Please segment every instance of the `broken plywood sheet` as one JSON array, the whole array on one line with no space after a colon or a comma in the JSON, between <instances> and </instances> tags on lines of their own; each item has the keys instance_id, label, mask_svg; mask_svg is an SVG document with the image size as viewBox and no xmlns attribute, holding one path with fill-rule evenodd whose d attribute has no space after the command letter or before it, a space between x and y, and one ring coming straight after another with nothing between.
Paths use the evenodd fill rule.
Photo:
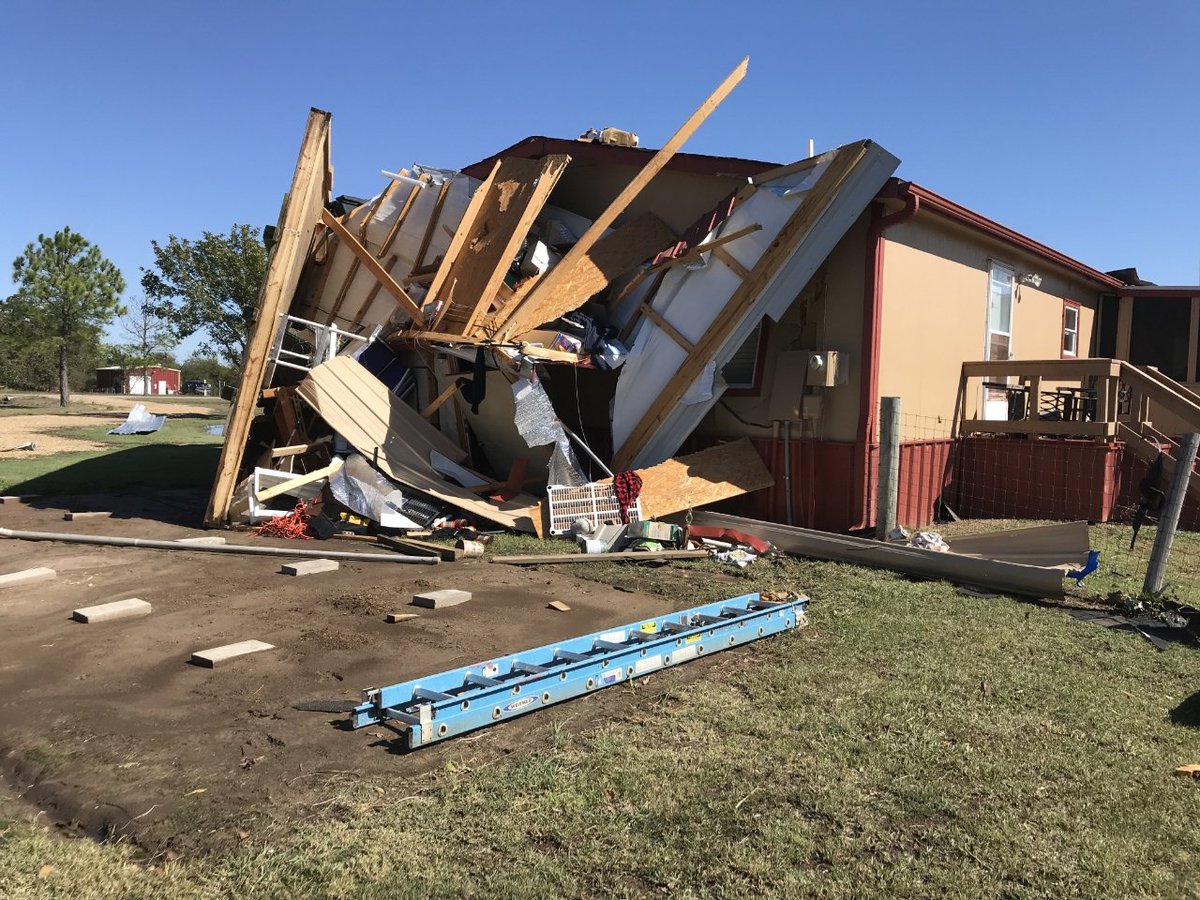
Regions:
<instances>
[{"instance_id":1,"label":"broken plywood sheet","mask_svg":"<svg viewBox=\"0 0 1200 900\"><path fill-rule=\"evenodd\" d=\"M539 321L514 320L506 330L523 337L521 329L551 321L562 313L555 310L569 311L576 309L615 280L675 241L677 236L662 220L652 213L647 212L602 237L597 242L557 284L552 293L539 296L537 312L527 314L534 316L550 316Z\"/></svg>"},{"instance_id":2,"label":"broken plywood sheet","mask_svg":"<svg viewBox=\"0 0 1200 900\"><path fill-rule=\"evenodd\" d=\"M745 438L672 459L645 469L636 470L643 482L640 500L644 518L664 516L691 508L695 508L775 485L775 480L749 439Z\"/></svg>"},{"instance_id":3,"label":"broken plywood sheet","mask_svg":"<svg viewBox=\"0 0 1200 900\"><path fill-rule=\"evenodd\" d=\"M315 368L298 388L298 395L316 411L325 422L392 480L492 522L521 531L536 533L540 523L535 499L522 494L503 504L488 503L467 490L444 480L434 470L429 461L432 450L456 461L464 460L465 454L404 402L387 391L386 387L354 360L341 357Z\"/></svg>"},{"instance_id":4,"label":"broken plywood sheet","mask_svg":"<svg viewBox=\"0 0 1200 900\"><path fill-rule=\"evenodd\" d=\"M500 163L478 207L478 214L469 222L464 220L459 229L462 240L456 238L457 254L443 262L430 289L428 300L443 301L442 311L431 330L468 335L496 298L512 260L570 160L568 155L553 155L539 160L508 158Z\"/></svg>"},{"instance_id":5,"label":"broken plywood sheet","mask_svg":"<svg viewBox=\"0 0 1200 900\"><path fill-rule=\"evenodd\" d=\"M1021 528L947 538L952 553L1038 566L1055 567L1066 565L1081 566L1086 563L1091 548L1087 521L1079 521Z\"/></svg>"},{"instance_id":6,"label":"broken plywood sheet","mask_svg":"<svg viewBox=\"0 0 1200 900\"><path fill-rule=\"evenodd\" d=\"M668 327L662 327L646 316L641 323L628 359L620 370L613 407L614 464L623 469L651 465L670 456L717 401L725 386L717 374L766 315L778 321L819 266L887 180L899 161L875 144L865 141L845 146L799 166L788 166L774 177L769 172L710 237L715 238L758 224L762 227L722 246L749 277L709 254L703 267L681 266L670 269L650 304ZM681 347L678 337L693 346Z\"/></svg>"}]
</instances>

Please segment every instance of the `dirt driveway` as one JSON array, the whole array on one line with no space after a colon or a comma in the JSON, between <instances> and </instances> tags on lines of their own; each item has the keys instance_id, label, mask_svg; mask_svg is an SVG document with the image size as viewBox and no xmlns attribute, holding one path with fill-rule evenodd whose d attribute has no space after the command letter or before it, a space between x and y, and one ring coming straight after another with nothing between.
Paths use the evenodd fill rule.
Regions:
<instances>
[{"instance_id":1,"label":"dirt driveway","mask_svg":"<svg viewBox=\"0 0 1200 900\"><path fill-rule=\"evenodd\" d=\"M319 798L323 780L333 772L368 778L373 773L419 772L456 760L496 755L547 742L564 721L583 722L629 702L638 687L617 688L422 751L401 755L386 729L342 730L342 716L296 711L292 704L313 700L358 700L361 689L407 679L669 611L667 602L580 580L567 573L496 565L479 560L429 566L344 562L339 572L296 578L278 574L278 559L0 540L0 574L37 566L56 568L57 580L0 589L0 752L9 802L36 803L54 821L130 835L149 848L235 841L238 829L251 816L285 817ZM199 535L181 524L198 518L202 495L178 492L147 498L62 498L46 508L9 503L0 505L0 525L18 529L169 538ZM406 610L414 589L460 587L474 592L471 602L396 624L385 623L385 613ZM142 618L87 626L69 620L71 609L136 596L153 604L153 614ZM264 640L278 648L209 670L187 664L192 651L248 639ZM62 522L62 508L113 508L118 517ZM546 608L550 599L566 600L573 609L567 614ZM244 533L226 533L229 542L265 542ZM358 549L352 542L337 542L337 549Z\"/></svg>"}]
</instances>

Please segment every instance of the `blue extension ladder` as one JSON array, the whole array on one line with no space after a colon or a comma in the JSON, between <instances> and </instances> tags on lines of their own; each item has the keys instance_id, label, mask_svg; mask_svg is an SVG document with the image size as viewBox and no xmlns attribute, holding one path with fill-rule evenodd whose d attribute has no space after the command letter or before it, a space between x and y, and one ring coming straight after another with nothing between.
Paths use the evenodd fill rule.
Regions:
<instances>
[{"instance_id":1,"label":"blue extension ladder","mask_svg":"<svg viewBox=\"0 0 1200 900\"><path fill-rule=\"evenodd\" d=\"M383 722L399 726L408 749L421 747L625 681L805 624L806 597L782 602L768 601L753 593L524 651L511 656L484 662L385 687L364 690L362 703L351 712L350 723L354 729Z\"/></svg>"}]
</instances>

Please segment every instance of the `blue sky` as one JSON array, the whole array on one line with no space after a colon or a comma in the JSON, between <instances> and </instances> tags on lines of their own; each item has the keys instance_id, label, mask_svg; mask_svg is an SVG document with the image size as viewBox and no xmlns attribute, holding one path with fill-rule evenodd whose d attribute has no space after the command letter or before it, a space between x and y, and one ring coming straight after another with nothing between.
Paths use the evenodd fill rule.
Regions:
<instances>
[{"instance_id":1,"label":"blue sky","mask_svg":"<svg viewBox=\"0 0 1200 900\"><path fill-rule=\"evenodd\" d=\"M1136 265L1143 276L1161 284L1196 283L1200 276L1200 53L1200 5L1182 0L1146 3L1072 2L636 3L415 4L310 2L97 3L7 2L0 58L0 164L8 213L0 220L0 292L9 289L10 262L36 234L71 225L120 266L134 292L153 239L274 221L291 173L307 110L313 105L332 111L336 192L369 196L384 186L379 171L418 162L458 168L532 133L573 137L590 126L613 125L638 132L644 146L658 146L743 56L751 56L749 75L685 147L692 151L785 161L803 157L809 136L819 149L871 137L903 160L898 173L1103 270Z\"/></svg>"}]
</instances>

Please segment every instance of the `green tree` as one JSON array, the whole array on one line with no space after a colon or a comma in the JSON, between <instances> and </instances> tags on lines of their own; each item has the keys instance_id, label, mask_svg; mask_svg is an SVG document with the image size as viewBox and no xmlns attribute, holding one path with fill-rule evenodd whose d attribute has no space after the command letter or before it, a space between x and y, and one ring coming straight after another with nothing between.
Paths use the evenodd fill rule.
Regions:
<instances>
[{"instance_id":1,"label":"green tree","mask_svg":"<svg viewBox=\"0 0 1200 900\"><path fill-rule=\"evenodd\" d=\"M228 235L204 232L199 240L193 241L171 235L165 245L152 240L155 262L152 268L143 270L141 283L147 297L154 302L156 312L169 322L180 340L198 333L204 337L198 349L207 356L219 354L230 364L240 366L256 314L259 292L265 276L267 252L255 229L248 225L234 224Z\"/></svg>"},{"instance_id":2,"label":"green tree","mask_svg":"<svg viewBox=\"0 0 1200 900\"><path fill-rule=\"evenodd\" d=\"M222 385L238 381L238 370L223 363L218 359L210 356L194 355L184 361L181 366L184 380L202 380L207 382L212 388L214 392L219 394Z\"/></svg>"},{"instance_id":3,"label":"green tree","mask_svg":"<svg viewBox=\"0 0 1200 900\"><path fill-rule=\"evenodd\" d=\"M125 289L125 280L117 267L103 256L97 247L68 227L51 236L39 235L13 263L13 278L18 291L4 303L6 325L29 346L56 353L60 404L65 407L70 399L69 360L79 354L93 352L97 346L102 327L123 311L118 300Z\"/></svg>"}]
</instances>

